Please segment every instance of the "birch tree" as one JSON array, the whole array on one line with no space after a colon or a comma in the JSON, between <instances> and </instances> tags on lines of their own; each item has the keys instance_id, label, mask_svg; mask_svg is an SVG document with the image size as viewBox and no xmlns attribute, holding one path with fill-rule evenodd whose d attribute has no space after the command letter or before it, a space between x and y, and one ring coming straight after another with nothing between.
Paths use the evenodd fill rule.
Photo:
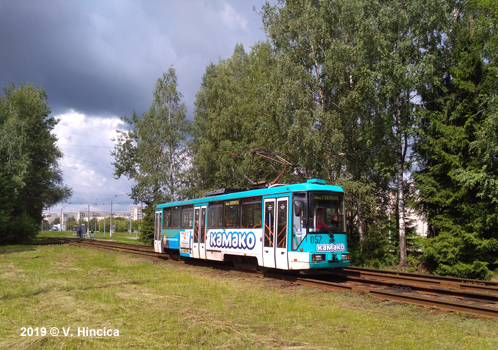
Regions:
<instances>
[{"instance_id":1,"label":"birch tree","mask_svg":"<svg viewBox=\"0 0 498 350\"><path fill-rule=\"evenodd\" d=\"M431 45L442 42L440 27L444 6L440 1L430 0L406 1L358 1L324 0L309 2L290 0L278 2L276 6L267 3L263 8L262 14L264 26L276 51L289 58L294 64L302 66L308 73L308 78L302 82L314 98L316 106L315 132L324 140L320 158L329 162L321 174L328 175L332 181L339 180L349 194L349 206L352 226L357 228L360 243L379 230L382 223L378 218L387 215L378 208L386 208L389 202L389 192L393 186L396 196L399 237L400 265L406 266L405 200L403 175L408 167L407 156L417 114L416 103L417 89L424 77L429 77L434 70L431 64ZM339 142L326 142L333 139Z\"/></svg>"},{"instance_id":2,"label":"birch tree","mask_svg":"<svg viewBox=\"0 0 498 350\"><path fill-rule=\"evenodd\" d=\"M190 161L187 156L186 145L186 139L188 123L186 119L186 109L185 104L181 102L182 95L178 91L177 77L174 69L170 68L162 77L157 80L153 93L153 101L149 111L144 113L140 117L134 110L130 119L125 116L121 118L128 126L130 130L118 130L117 142L114 149L111 153L115 158L114 167L114 175L118 178L123 176L135 181L131 191L131 197L137 202L145 202L149 207L159 202L177 200L181 197L183 176L189 166Z\"/></svg>"}]
</instances>

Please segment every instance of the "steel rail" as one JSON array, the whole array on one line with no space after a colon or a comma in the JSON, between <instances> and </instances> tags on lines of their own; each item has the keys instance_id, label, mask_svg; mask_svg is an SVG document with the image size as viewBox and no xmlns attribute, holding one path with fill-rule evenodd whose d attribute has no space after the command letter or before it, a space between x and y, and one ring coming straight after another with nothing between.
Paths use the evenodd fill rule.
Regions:
<instances>
[{"instance_id":1,"label":"steel rail","mask_svg":"<svg viewBox=\"0 0 498 350\"><path fill-rule=\"evenodd\" d=\"M346 276L346 280L366 284L374 284L383 286L404 292L411 291L415 291L425 293L444 295L465 299L469 299L484 302L498 303L498 294L492 294L484 290L480 290L477 292L473 291L435 286L428 286L422 283L421 284L408 282L404 280L395 280L393 285L392 280L371 279L360 277L354 277Z\"/></svg>"},{"instance_id":2,"label":"steel rail","mask_svg":"<svg viewBox=\"0 0 498 350\"><path fill-rule=\"evenodd\" d=\"M498 318L498 309L490 307L478 305L468 304L462 302L416 296L376 290L373 290L369 293L373 296L381 299L394 300L421 306L441 309L455 312L459 312L471 314L478 316L484 316L494 318Z\"/></svg>"},{"instance_id":3,"label":"steel rail","mask_svg":"<svg viewBox=\"0 0 498 350\"><path fill-rule=\"evenodd\" d=\"M128 243L117 242L109 240L97 239L89 238L91 239L69 238L65 238L65 242L72 243L70 242L77 243L86 245L105 246L111 246L119 248L130 249L140 250L153 252L153 248L150 246L137 245Z\"/></svg>"},{"instance_id":4,"label":"steel rail","mask_svg":"<svg viewBox=\"0 0 498 350\"><path fill-rule=\"evenodd\" d=\"M82 244L92 246L96 246L109 247L120 248L128 250L133 250L147 252L154 252L152 248L151 247L143 246L139 246L135 245L118 243L114 242L98 241L75 241L74 243Z\"/></svg>"},{"instance_id":5,"label":"steel rail","mask_svg":"<svg viewBox=\"0 0 498 350\"><path fill-rule=\"evenodd\" d=\"M426 297L393 292L376 289L365 286L354 286L345 284L308 278L304 278L270 273L266 273L265 277L273 278L287 281L299 285L304 285L334 290L356 292L356 293L369 294L379 299L395 301L433 308L441 309L454 312L460 312L474 315L494 318L498 318L498 308L472 304L468 304L460 301L446 300L435 298Z\"/></svg>"},{"instance_id":6,"label":"steel rail","mask_svg":"<svg viewBox=\"0 0 498 350\"><path fill-rule=\"evenodd\" d=\"M429 286L440 287L445 289L449 289L478 293L484 293L493 295L498 299L498 286L494 286L494 282L475 280L469 280L462 282L462 280L450 277L429 275L425 275L409 273L402 273L398 275L394 274L392 271L354 268L345 268L334 273L341 275L351 280L355 279L361 279L365 282L370 281L375 284L375 280L409 285L412 286ZM469 284L468 281L476 282L473 284Z\"/></svg>"},{"instance_id":7,"label":"steel rail","mask_svg":"<svg viewBox=\"0 0 498 350\"><path fill-rule=\"evenodd\" d=\"M145 249L133 245L121 244L115 244L115 242L98 241L82 240L71 240L68 244L72 246L81 247L92 247L131 254L152 257L168 258L163 254L157 253L149 249Z\"/></svg>"},{"instance_id":8,"label":"steel rail","mask_svg":"<svg viewBox=\"0 0 498 350\"><path fill-rule=\"evenodd\" d=\"M475 285L497 287L498 289L498 282L492 281L487 281L475 279L460 278L454 277L441 276L425 274L420 274L407 272L386 270L368 268L352 267L342 268L343 271L352 273L356 272L360 274L367 274L372 273L395 276L402 276L418 278L422 278L426 280L432 280L437 281L441 284L446 283L453 283L470 286Z\"/></svg>"}]
</instances>

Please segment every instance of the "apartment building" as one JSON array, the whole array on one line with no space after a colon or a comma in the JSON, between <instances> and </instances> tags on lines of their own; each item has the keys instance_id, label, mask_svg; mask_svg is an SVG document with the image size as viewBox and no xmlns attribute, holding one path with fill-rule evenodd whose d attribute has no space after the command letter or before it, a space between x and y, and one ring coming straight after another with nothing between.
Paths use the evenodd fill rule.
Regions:
<instances>
[{"instance_id":1,"label":"apartment building","mask_svg":"<svg viewBox=\"0 0 498 350\"><path fill-rule=\"evenodd\" d=\"M133 206L131 210L132 221L133 220L142 220L143 218L143 209L142 211L142 206ZM146 207L143 208L144 210Z\"/></svg>"}]
</instances>

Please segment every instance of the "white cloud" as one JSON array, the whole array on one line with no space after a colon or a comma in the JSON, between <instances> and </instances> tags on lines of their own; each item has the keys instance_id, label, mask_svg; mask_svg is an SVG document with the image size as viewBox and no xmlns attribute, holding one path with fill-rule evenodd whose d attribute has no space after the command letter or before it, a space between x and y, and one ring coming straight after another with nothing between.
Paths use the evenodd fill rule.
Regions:
<instances>
[{"instance_id":1,"label":"white cloud","mask_svg":"<svg viewBox=\"0 0 498 350\"><path fill-rule=\"evenodd\" d=\"M50 211L58 211L62 205L68 210L83 210L90 204L95 209L106 210L114 196L119 196L114 202L117 206L114 210L129 211L132 202L126 194L130 192L132 182L124 178L115 179L113 173L114 169L112 163L114 159L110 153L115 143L110 140L117 136L116 130L123 124L118 117L106 118L87 116L74 110L64 114L54 116L60 120L54 131L58 138L58 145L64 154L59 164L64 174L64 183L73 189L74 195L65 203L51 209Z\"/></svg>"},{"instance_id":2,"label":"white cloud","mask_svg":"<svg viewBox=\"0 0 498 350\"><path fill-rule=\"evenodd\" d=\"M223 4L223 8L220 14L224 24L231 30L235 30L239 29L246 34L249 34L248 21L245 16L239 13L229 4L225 2Z\"/></svg>"}]
</instances>

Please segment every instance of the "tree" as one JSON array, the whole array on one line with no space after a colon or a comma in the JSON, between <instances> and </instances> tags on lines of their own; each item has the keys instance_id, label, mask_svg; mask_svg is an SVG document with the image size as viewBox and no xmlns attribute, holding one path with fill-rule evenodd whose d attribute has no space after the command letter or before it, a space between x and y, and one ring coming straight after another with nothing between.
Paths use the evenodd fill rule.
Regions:
<instances>
[{"instance_id":1,"label":"tree","mask_svg":"<svg viewBox=\"0 0 498 350\"><path fill-rule=\"evenodd\" d=\"M51 222L50 223L51 226L60 224L60 219L61 218L57 217Z\"/></svg>"},{"instance_id":2,"label":"tree","mask_svg":"<svg viewBox=\"0 0 498 350\"><path fill-rule=\"evenodd\" d=\"M0 193L0 233L2 236L1 242L6 240L3 236L7 233L10 228L10 223L12 219L12 215L13 207L12 209L13 192L12 183L8 177L0 170L0 187L2 190Z\"/></svg>"},{"instance_id":3,"label":"tree","mask_svg":"<svg viewBox=\"0 0 498 350\"><path fill-rule=\"evenodd\" d=\"M187 134L188 122L185 118L186 114L186 107L181 101L182 96L177 90L177 77L174 69L170 68L162 77L157 80L153 93L153 102L148 112L144 112L140 118L133 110L132 118L123 117L122 120L129 125L129 131L118 130L117 144L111 153L115 158L115 177L125 176L134 180L131 196L136 202L145 202L148 207L155 207L155 203L177 200L182 197L183 175L187 169L189 161L187 157L185 140ZM149 240L150 232L142 231L144 240Z\"/></svg>"},{"instance_id":4,"label":"tree","mask_svg":"<svg viewBox=\"0 0 498 350\"><path fill-rule=\"evenodd\" d=\"M343 186L349 195L348 207L350 227L356 228L361 247L363 241L370 236L375 236L384 226L387 210L382 210L389 205L392 184L397 195L397 209L400 249L400 265L406 265L404 190L405 184L403 177L406 168L409 151L409 140L413 132L416 112L413 100L423 75L433 71L430 62L430 45L439 39L437 35L440 17L444 12L440 2L428 0L406 2L394 1L362 1L348 2L335 0L305 1L280 1L278 6L266 4L262 10L263 24L280 59L283 55L291 64L302 67L306 74L301 81L314 103L306 105L313 121L313 129L309 131L314 141L315 172Z\"/></svg>"},{"instance_id":5,"label":"tree","mask_svg":"<svg viewBox=\"0 0 498 350\"><path fill-rule=\"evenodd\" d=\"M5 215L0 224L0 241L4 243L18 242L35 237L42 221L42 210L70 197L72 191L63 184L62 174L58 167L58 159L62 157L62 153L55 144L57 140L51 131L59 121L50 116L50 108L47 103L47 96L42 87L38 88L31 84L21 84L17 90L12 82L8 87L3 89L4 95L0 96L0 170L0 182L3 182L0 209L0 214Z\"/></svg>"},{"instance_id":6,"label":"tree","mask_svg":"<svg viewBox=\"0 0 498 350\"><path fill-rule=\"evenodd\" d=\"M487 198L493 203L498 203L498 163L496 157L498 153L498 101L495 96L498 89L498 82L490 77L498 73L498 69L496 60L498 51L498 0L475 0L468 3L468 7L478 15L473 18L473 27L477 29L474 36L478 35L484 39L479 45L472 45L485 61L487 61L485 79L490 79L482 84L486 86L482 89L483 93L480 97L479 113L483 115L483 124L476 132L476 139L469 144L470 152L478 158L479 164L476 168L456 169L455 178L466 187L476 189L478 196Z\"/></svg>"},{"instance_id":7,"label":"tree","mask_svg":"<svg viewBox=\"0 0 498 350\"><path fill-rule=\"evenodd\" d=\"M363 25L365 7L362 2L346 3L335 1L302 2L298 1L281 1L278 6L265 5L262 12L263 22L279 61L289 67L295 67L292 75L300 92L290 97L293 102L298 95L303 103L299 112L290 114L293 119L294 130L300 133L305 141L301 143L305 149L302 154L307 156L300 162L305 165L305 176L313 175L329 179L330 182L342 185L348 193L348 219L352 224L347 226L351 230L349 237L357 236L361 242L367 234L366 230L370 209L365 203L373 204L368 199L373 189L368 172L371 168L368 153L364 152L367 139L363 135L366 124L364 116L369 115L366 100L371 94L365 93L365 79L369 78L369 63L364 58L365 52L361 45L355 45L354 41L362 41ZM355 242L350 240L350 247L355 247ZM364 192L360 191L369 188Z\"/></svg>"},{"instance_id":8,"label":"tree","mask_svg":"<svg viewBox=\"0 0 498 350\"><path fill-rule=\"evenodd\" d=\"M498 253L498 218L494 182L497 177L496 140L496 99L498 88L496 81L496 53L489 50L495 47L492 40L497 37L497 28L492 16L496 19L496 6L492 12L483 11L482 2L472 1L467 3L455 2L452 15L447 22L446 43L441 47L437 62L441 73L438 79L427 85L422 94L425 111L419 131L416 149L420 168L415 177L420 190L421 206L426 213L433 239L425 251L425 259L430 270L440 274L473 278L489 278L492 270L498 268L496 257Z\"/></svg>"},{"instance_id":9,"label":"tree","mask_svg":"<svg viewBox=\"0 0 498 350\"><path fill-rule=\"evenodd\" d=\"M307 90L302 87L301 82L305 77L301 67L287 64L285 60L276 57L267 43L257 43L248 54L240 44L236 46L232 57L208 66L202 82L201 89L197 95L194 123L192 148L194 156L194 165L200 179L197 183L198 192L223 187L246 187L250 184L246 177L256 181L273 181L284 169L284 165L253 155L251 151L258 149L267 149L278 153L295 166L280 178L280 182L295 182L314 176L317 165L321 164L317 159L316 144L318 143L313 132L306 132L315 130L313 114L308 107L312 102Z\"/></svg>"},{"instance_id":10,"label":"tree","mask_svg":"<svg viewBox=\"0 0 498 350\"><path fill-rule=\"evenodd\" d=\"M201 88L197 95L192 133L194 137L191 144L193 152L195 169L198 174L198 180L196 186L199 194L206 190L227 187L243 187L249 184L244 177L250 161L246 154L253 148L262 147L258 142L260 136L258 132L260 122L264 113L256 88L255 78L258 74L258 66L253 64L253 57L246 53L242 45L237 45L231 58L219 61L217 65L211 64L207 67L201 83Z\"/></svg>"},{"instance_id":11,"label":"tree","mask_svg":"<svg viewBox=\"0 0 498 350\"><path fill-rule=\"evenodd\" d=\"M419 111L416 101L419 86L431 81L435 71L434 58L436 47L442 44L443 38L442 24L447 14L445 6L438 1L426 0L406 2L394 0L384 2L380 8L377 21L378 25L377 48L379 52L378 75L379 96L386 111L385 117L388 121L386 130L392 130L393 147L396 155L395 178L397 197L397 208L399 236L400 266L406 266L407 261L405 204L404 179L405 170L411 168L406 155L410 153L410 139L413 138Z\"/></svg>"}]
</instances>

